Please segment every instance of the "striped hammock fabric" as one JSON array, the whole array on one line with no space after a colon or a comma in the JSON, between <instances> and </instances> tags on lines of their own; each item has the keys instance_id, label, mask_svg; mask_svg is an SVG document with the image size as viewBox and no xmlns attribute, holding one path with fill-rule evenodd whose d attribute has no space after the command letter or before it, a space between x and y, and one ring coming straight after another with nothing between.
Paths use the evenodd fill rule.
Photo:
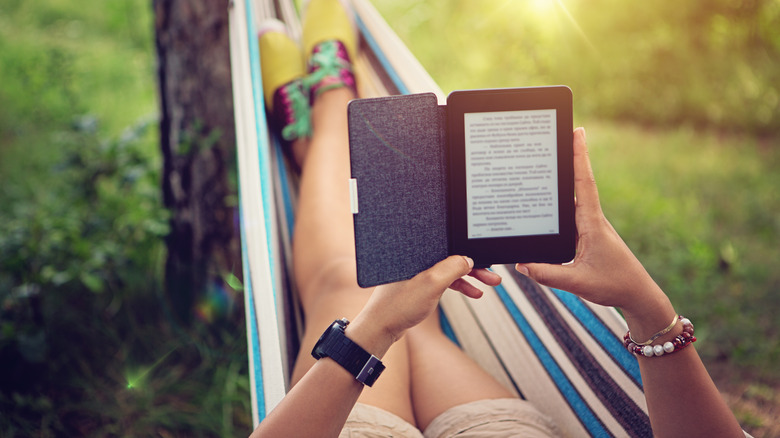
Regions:
<instances>
[{"instance_id":1,"label":"striped hammock fabric","mask_svg":"<svg viewBox=\"0 0 780 438\"><path fill-rule=\"evenodd\" d=\"M565 292L544 287L515 272L512 266L493 266L505 281L500 287L488 288L481 300L471 300L449 290L442 299L443 327L453 340L503 385L531 402L557 423L564 436L635 437L652 436L636 359L621 346L626 324L616 310L591 304ZM291 0L234 0L231 5L230 33L240 186L240 211L253 418L257 425L286 393L291 362L297 350L300 330L290 269L290 241L295 212L295 176L288 171L277 143L267 130L256 36L257 25L266 17L276 17L288 23L294 34L300 32L298 17ZM353 0L360 37L360 54L355 64L361 98L434 91L443 103L444 95L429 75L367 0Z\"/></svg>"}]
</instances>

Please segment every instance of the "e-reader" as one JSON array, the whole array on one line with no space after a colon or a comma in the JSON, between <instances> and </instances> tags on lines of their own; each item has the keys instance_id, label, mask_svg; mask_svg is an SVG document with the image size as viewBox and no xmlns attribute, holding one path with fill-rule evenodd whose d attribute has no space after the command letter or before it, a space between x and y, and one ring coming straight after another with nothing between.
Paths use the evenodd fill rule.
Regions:
<instances>
[{"instance_id":1,"label":"e-reader","mask_svg":"<svg viewBox=\"0 0 780 438\"><path fill-rule=\"evenodd\" d=\"M473 258L477 266L488 266L499 263L529 262L563 263L571 261L575 254L576 231L574 217L574 207L572 93L567 86L458 91L450 94L447 100L447 121L450 253L467 255Z\"/></svg>"},{"instance_id":2,"label":"e-reader","mask_svg":"<svg viewBox=\"0 0 780 438\"><path fill-rule=\"evenodd\" d=\"M353 207L358 284L366 287L410 278L451 254L471 256L478 268L500 263L531 262L565 263L573 259L575 252L574 196L572 134L572 94L566 86L457 91L449 95L445 106L431 93L353 100L348 107L351 170L350 191Z\"/></svg>"}]
</instances>

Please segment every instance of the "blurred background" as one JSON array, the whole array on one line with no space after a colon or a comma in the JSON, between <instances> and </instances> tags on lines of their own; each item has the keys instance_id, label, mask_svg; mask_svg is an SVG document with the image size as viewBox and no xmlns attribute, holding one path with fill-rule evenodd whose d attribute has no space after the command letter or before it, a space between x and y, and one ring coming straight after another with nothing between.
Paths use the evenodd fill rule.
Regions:
<instances>
[{"instance_id":1,"label":"blurred background","mask_svg":"<svg viewBox=\"0 0 780 438\"><path fill-rule=\"evenodd\" d=\"M0 436L224 436L249 434L251 425L240 269L222 261L189 302L176 301L167 285L178 213L160 188L166 185L170 150L165 144L170 125L158 93L158 66L164 64L165 1L134 0L84 3L71 0L0 0ZM682 313L696 323L698 350L744 427L758 437L780 435L776 420L780 412L780 271L777 267L780 213L780 0L709 0L633 2L598 0L373 0L376 6L445 92L460 89L565 84L574 90L575 124L586 127L594 169L606 215ZM205 115L185 127L174 156L192 157L219 146L232 147L232 133L210 127ZM228 212L235 208L235 174L232 156L224 156L229 193L217 200ZM228 2L213 2L224 11Z\"/></svg>"}]
</instances>

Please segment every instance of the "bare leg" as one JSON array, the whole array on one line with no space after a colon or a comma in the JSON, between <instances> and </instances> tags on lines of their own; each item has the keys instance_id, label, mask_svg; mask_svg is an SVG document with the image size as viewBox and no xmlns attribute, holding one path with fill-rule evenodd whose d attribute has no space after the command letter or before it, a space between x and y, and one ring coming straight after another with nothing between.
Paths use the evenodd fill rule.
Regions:
<instances>
[{"instance_id":1,"label":"bare leg","mask_svg":"<svg viewBox=\"0 0 780 438\"><path fill-rule=\"evenodd\" d=\"M312 282L321 283L317 277L337 267L355 276L354 241L349 200L348 181L350 176L346 111L346 105L353 95L350 90L343 88L327 92L318 97L312 109L313 134L305 158L301 164L302 170L300 188L300 196L293 243L294 268L298 285L302 290L302 299L306 308L310 290L316 295L316 288L309 287Z\"/></svg>"},{"instance_id":2,"label":"bare leg","mask_svg":"<svg viewBox=\"0 0 780 438\"><path fill-rule=\"evenodd\" d=\"M458 347L449 340L441 330L438 312L434 312L427 320L410 330L406 336L409 352L412 389L412 401L417 425L422 431L439 415L448 409L463 404L475 401L488 399L515 398L513 394L499 383L470 358Z\"/></svg>"},{"instance_id":3,"label":"bare leg","mask_svg":"<svg viewBox=\"0 0 780 438\"><path fill-rule=\"evenodd\" d=\"M301 349L293 371L292 382L296 383L315 362L310 353L315 342L330 323L341 317L354 318L367 301L372 289L363 289L357 286L353 229L348 189L349 169L348 137L346 107L349 100L356 96L347 87L323 92L316 100L312 109L313 136L308 146L298 144L296 150L304 150L299 203L293 243L293 258L296 279L305 316L305 331ZM403 339L394 345L382 359L387 368L374 387L364 390L359 401L385 409L414 424L409 387L410 383L407 346Z\"/></svg>"}]
</instances>

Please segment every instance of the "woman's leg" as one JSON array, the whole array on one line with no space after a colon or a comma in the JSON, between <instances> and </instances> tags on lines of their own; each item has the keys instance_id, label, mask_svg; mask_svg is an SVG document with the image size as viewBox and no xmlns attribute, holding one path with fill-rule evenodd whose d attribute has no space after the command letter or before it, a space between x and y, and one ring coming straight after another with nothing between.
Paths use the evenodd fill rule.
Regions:
<instances>
[{"instance_id":1,"label":"woman's leg","mask_svg":"<svg viewBox=\"0 0 780 438\"><path fill-rule=\"evenodd\" d=\"M293 242L293 260L296 279L305 316L305 331L300 352L294 368L292 382L296 383L315 362L310 353L316 341L328 325L338 318L345 317L353 319L362 308L372 290L357 286L354 243L348 186L349 168L346 105L355 96L350 88L337 88L323 93L316 98L312 110L313 135L307 148L299 145L299 149L307 149L303 157L299 202ZM394 345L382 359L387 368L373 387L365 389L359 401L385 409L414 424L409 387L408 351L402 339Z\"/></svg>"},{"instance_id":2,"label":"woman's leg","mask_svg":"<svg viewBox=\"0 0 780 438\"><path fill-rule=\"evenodd\" d=\"M343 317L354 318L363 307L371 292L358 287L356 280L355 252L348 190L349 164L346 110L348 101L356 96L349 58L354 58L356 43L348 13L338 0L312 0L308 5L304 22L304 49L310 56L308 72L299 47L289 35L284 24L277 20L269 20L262 25L259 40L265 100L270 113L273 126L289 144L291 155L302 172L298 210L293 242L293 267L305 317L305 331L301 349L293 370L292 383L297 382L315 362L310 353L320 335L335 319ZM384 356L383 361L388 367L372 389L364 391L360 401L385 409L413 423L409 388L408 357L406 344L402 340ZM313 108L309 108L310 90L314 96Z\"/></svg>"},{"instance_id":3,"label":"woman's leg","mask_svg":"<svg viewBox=\"0 0 780 438\"><path fill-rule=\"evenodd\" d=\"M453 407L475 401L489 399L516 398L513 394L499 383L470 358L442 332L438 312L434 312L427 320L410 330L406 335L410 364L412 402L417 426L423 431L438 415Z\"/></svg>"}]
</instances>

